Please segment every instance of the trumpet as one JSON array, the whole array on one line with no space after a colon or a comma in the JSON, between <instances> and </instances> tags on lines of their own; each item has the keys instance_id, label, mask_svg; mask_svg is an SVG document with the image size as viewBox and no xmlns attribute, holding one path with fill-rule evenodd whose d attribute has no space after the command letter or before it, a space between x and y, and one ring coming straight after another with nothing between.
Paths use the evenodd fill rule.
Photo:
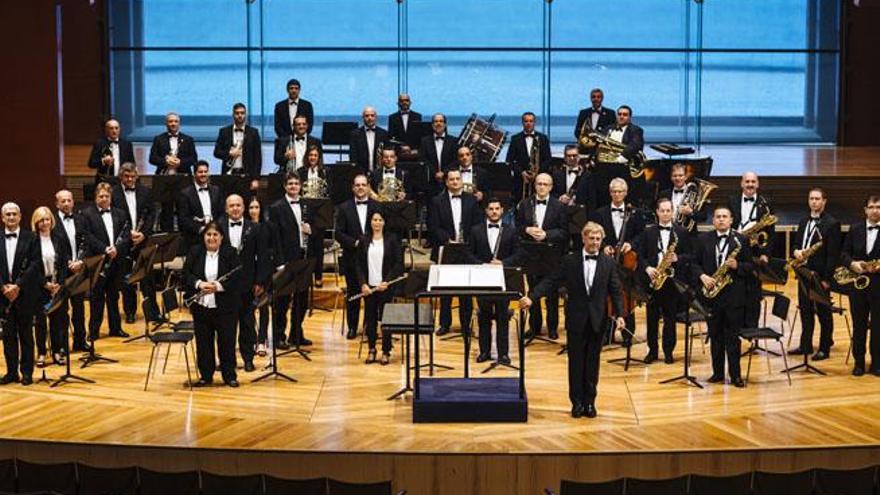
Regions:
<instances>
[{"instance_id":1,"label":"trumpet","mask_svg":"<svg viewBox=\"0 0 880 495\"><path fill-rule=\"evenodd\" d=\"M225 165L226 169L231 171L237 159L231 156L226 160ZM233 147L236 151L241 151L243 148L244 139L242 137L242 140L234 142Z\"/></svg>"},{"instance_id":2,"label":"trumpet","mask_svg":"<svg viewBox=\"0 0 880 495\"><path fill-rule=\"evenodd\" d=\"M762 229L777 224L778 218L774 215L768 213L749 227L740 232L749 239L750 245L762 248L767 247L769 240L769 234Z\"/></svg>"},{"instance_id":3,"label":"trumpet","mask_svg":"<svg viewBox=\"0 0 880 495\"><path fill-rule=\"evenodd\" d=\"M676 212L675 222L683 227L688 231L692 231L696 223L694 215L703 208L711 192L719 187L715 184L699 178L695 178L685 186L687 190ZM686 215L681 213L681 208L686 206L690 207L693 213Z\"/></svg>"},{"instance_id":4,"label":"trumpet","mask_svg":"<svg viewBox=\"0 0 880 495\"><path fill-rule=\"evenodd\" d=\"M201 290L195 294L184 300L184 305L188 308L195 302L204 296L209 294L206 292ZM222 276L213 281L222 284L228 280L232 275L241 270L242 266L240 264Z\"/></svg>"},{"instance_id":5,"label":"trumpet","mask_svg":"<svg viewBox=\"0 0 880 495\"><path fill-rule=\"evenodd\" d=\"M532 194L530 184L540 172L541 165L540 160L540 139L538 135L534 133L532 146L529 155L529 169L527 172L529 178L523 178L523 193L526 197Z\"/></svg>"},{"instance_id":6,"label":"trumpet","mask_svg":"<svg viewBox=\"0 0 880 495\"><path fill-rule=\"evenodd\" d=\"M294 138L291 134L287 147L287 151L292 153L291 158L286 162L285 167L286 174L293 174L296 170L296 152L295 147Z\"/></svg>"},{"instance_id":7,"label":"trumpet","mask_svg":"<svg viewBox=\"0 0 880 495\"><path fill-rule=\"evenodd\" d=\"M657 273L656 277L651 281L651 288L655 291L660 290L663 286L668 278L674 277L675 273L675 269L672 265L672 257L675 253L678 241L677 237L673 237L664 253L663 257L656 267ZM674 230L670 235L675 236Z\"/></svg>"},{"instance_id":8,"label":"trumpet","mask_svg":"<svg viewBox=\"0 0 880 495\"><path fill-rule=\"evenodd\" d=\"M833 276L836 282L841 285L847 285L852 283L855 288L862 291L870 285L870 277L866 274L858 274L849 267L841 266L835 269ZM880 269L880 260L872 260L868 261L863 261L866 270L875 270Z\"/></svg>"},{"instance_id":9,"label":"trumpet","mask_svg":"<svg viewBox=\"0 0 880 495\"><path fill-rule=\"evenodd\" d=\"M708 289L704 286L701 291L706 298L712 299L718 296L723 289L732 282L733 279L726 264L727 259L735 259L738 255L742 247L737 240L737 245L729 254L725 260L725 263L719 265L712 277L715 281L715 285L710 289Z\"/></svg>"}]
</instances>

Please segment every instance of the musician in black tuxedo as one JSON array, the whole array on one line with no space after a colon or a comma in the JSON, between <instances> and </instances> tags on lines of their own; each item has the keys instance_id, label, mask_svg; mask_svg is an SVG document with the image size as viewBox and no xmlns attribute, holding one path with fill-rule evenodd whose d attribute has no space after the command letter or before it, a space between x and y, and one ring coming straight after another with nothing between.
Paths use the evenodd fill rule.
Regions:
<instances>
[{"instance_id":1,"label":"musician in black tuxedo","mask_svg":"<svg viewBox=\"0 0 880 495\"><path fill-rule=\"evenodd\" d=\"M682 305L684 302L672 279L688 283L688 266L693 250L687 230L673 222L672 203L667 197L658 200L655 212L659 223L647 227L641 235L639 246L638 269L645 287L651 290L646 312L648 353L644 359L645 363L649 364L658 359L658 334L659 320L662 315L663 322L662 346L666 364L674 363L673 351L676 345L676 314L685 309ZM674 249L668 253L674 276L667 279L658 290L651 285L660 274L657 268L674 242Z\"/></svg>"},{"instance_id":2,"label":"musician in black tuxedo","mask_svg":"<svg viewBox=\"0 0 880 495\"><path fill-rule=\"evenodd\" d=\"M707 324L710 339L713 375L707 380L711 383L722 383L725 379L725 357L731 384L739 388L744 387L740 366L740 329L744 327L743 322L747 280L753 268L753 256L747 239L732 228L733 221L730 209L725 206L719 206L714 209L712 231L701 233L695 241L695 249L691 272L693 279L692 284L699 290L713 290L716 282L713 276L720 265L725 265L733 281L721 290L716 297L709 299L699 295L708 303L710 314ZM736 249L740 249L736 256L732 256Z\"/></svg>"},{"instance_id":3,"label":"musician in black tuxedo","mask_svg":"<svg viewBox=\"0 0 880 495\"><path fill-rule=\"evenodd\" d=\"M358 166L363 173L371 173L378 165L378 149L387 146L390 136L386 130L377 126L377 114L375 109L370 106L366 106L362 113L363 125L352 132L350 137L349 152L349 160Z\"/></svg>"},{"instance_id":4,"label":"musician in black tuxedo","mask_svg":"<svg viewBox=\"0 0 880 495\"><path fill-rule=\"evenodd\" d=\"M205 228L203 234L203 242L192 247L187 255L183 270L187 298L199 293L203 294L190 307L193 317L200 378L194 386L200 387L212 385L216 362L219 357L222 380L228 387L239 387L236 371L235 346L235 328L239 310L241 279L241 271L235 271L240 265L235 249L223 242L223 236L216 222L211 221ZM219 280L225 276L229 276L224 281ZM217 353L215 353L215 337Z\"/></svg>"},{"instance_id":5,"label":"musician in black tuxedo","mask_svg":"<svg viewBox=\"0 0 880 495\"><path fill-rule=\"evenodd\" d=\"M591 106L580 110L577 119L573 134L576 140L579 138L586 125L595 132L601 134L605 134L609 128L613 127L616 121L616 114L614 110L603 106L604 94L600 88L595 88L590 91L590 96Z\"/></svg>"},{"instance_id":6,"label":"musician in black tuxedo","mask_svg":"<svg viewBox=\"0 0 880 495\"><path fill-rule=\"evenodd\" d=\"M305 259L307 251L308 238L312 233L311 224L311 213L301 201L301 179L295 175L288 175L285 181L285 195L269 207L269 221L274 230L275 258L274 264L279 267L291 261ZM287 349L291 346L312 346L312 341L304 336L302 325L306 312L308 301L308 290L296 292L291 296L276 297L273 306L273 334L276 347L280 349ZM289 342L285 340L288 306L290 310L291 328Z\"/></svg>"},{"instance_id":7,"label":"musician in black tuxedo","mask_svg":"<svg viewBox=\"0 0 880 495\"><path fill-rule=\"evenodd\" d=\"M671 166L670 178L672 183L672 188L663 190L658 194L658 198L667 198L672 201L673 213L673 218L676 224L682 225L690 219L694 220L693 226L688 230L689 234L693 236L696 232L699 224L705 222L707 215L705 208L694 212L694 205L690 204L685 204L685 198L694 195L699 195L699 185L694 181L688 182L687 171L685 164L681 163L676 163Z\"/></svg>"},{"instance_id":8,"label":"musician in black tuxedo","mask_svg":"<svg viewBox=\"0 0 880 495\"><path fill-rule=\"evenodd\" d=\"M106 301L109 335L124 338L129 336L122 328L119 310L119 293L124 270L123 261L128 254L131 240L131 218L121 209L112 207L112 190L109 184L96 185L95 204L84 211L85 238L88 256L105 255L104 265L110 265L101 272L107 275L99 277L91 293L90 299L89 332L89 341L98 340L104 316L104 307Z\"/></svg>"},{"instance_id":9,"label":"musician in black tuxedo","mask_svg":"<svg viewBox=\"0 0 880 495\"><path fill-rule=\"evenodd\" d=\"M250 179L250 190L254 191L258 188L262 167L262 157L261 140L259 132L256 128L247 124L247 109L243 103L236 103L233 107L233 124L220 128L214 149L214 157L222 161L221 175L239 175Z\"/></svg>"},{"instance_id":10,"label":"musician in black tuxedo","mask_svg":"<svg viewBox=\"0 0 880 495\"><path fill-rule=\"evenodd\" d=\"M496 198L489 198L485 210L486 222L478 223L471 228L469 250L470 264L500 264L506 266L516 266L518 262L519 236L515 228L509 225L502 225L501 219L503 212L502 202ZM492 323L496 322L496 338L497 360L499 364L510 365L509 350L509 299L484 296L476 298L478 306L479 344L480 351L476 361L483 362L490 360Z\"/></svg>"},{"instance_id":11,"label":"musician in black tuxedo","mask_svg":"<svg viewBox=\"0 0 880 495\"><path fill-rule=\"evenodd\" d=\"M354 177L352 186L353 198L343 203L336 208L334 237L342 248L342 257L340 258L341 270L345 277L347 290L346 299L347 322L348 328L347 336L349 340L356 338L359 321L360 300L352 301L347 301L359 292L360 286L356 268L356 254L362 238L370 232L368 222L374 212L380 209L380 204L368 197L369 186L367 177L363 174L359 174Z\"/></svg>"},{"instance_id":12,"label":"musician in black tuxedo","mask_svg":"<svg viewBox=\"0 0 880 495\"><path fill-rule=\"evenodd\" d=\"M380 158L381 166L377 168L370 173L370 184L373 191L378 193L385 178L394 178L402 182L400 183L405 185L406 177L406 171L397 166L397 155L394 148L388 148L383 150ZM406 195L401 195L393 200L402 200L406 199Z\"/></svg>"},{"instance_id":13,"label":"musician in black tuxedo","mask_svg":"<svg viewBox=\"0 0 880 495\"><path fill-rule=\"evenodd\" d=\"M482 213L474 196L462 191L461 173L457 170L449 170L446 175L446 191L439 194L432 199L429 211L428 224L429 228L434 234L436 241L432 247L431 258L435 263L443 261L439 259L440 247L452 243L469 242L469 236L472 226L482 221ZM451 297L442 297L440 307L440 327L437 331L437 335L444 335L449 333L452 321L451 310ZM463 334L470 334L470 320L472 313L472 298L462 296L459 300L459 317Z\"/></svg>"},{"instance_id":14,"label":"musician in black tuxedo","mask_svg":"<svg viewBox=\"0 0 880 495\"><path fill-rule=\"evenodd\" d=\"M522 125L522 132L512 135L505 160L510 164L513 177L514 198L521 199L526 192L522 189L525 183L529 189L533 187L535 176L531 172L530 159L534 142L538 140L538 161L539 168L538 173L550 173L551 155L549 138L545 134L535 131L536 117L533 112L524 112L521 117Z\"/></svg>"},{"instance_id":15,"label":"musician in black tuxedo","mask_svg":"<svg viewBox=\"0 0 880 495\"><path fill-rule=\"evenodd\" d=\"M283 138L291 135L293 130L294 117L301 116L305 117L307 121L307 133L311 135L314 123L314 111L311 102L304 99L300 98L301 85L297 79L290 79L287 84L288 98L280 101L275 104L274 113L274 125L275 133L277 138Z\"/></svg>"},{"instance_id":16,"label":"musician in black tuxedo","mask_svg":"<svg viewBox=\"0 0 880 495\"><path fill-rule=\"evenodd\" d=\"M826 212L827 196L822 188L812 188L808 194L809 215L800 220L793 244L795 248L793 254L795 260L804 261L806 256L806 250L821 242L820 248L806 259L805 268L815 273L819 278L824 289L829 291L833 278L834 269L839 265L842 236L840 222L834 217ZM798 348L788 351L792 356L813 353L812 339L816 316L820 325L820 337L818 350L812 357L813 361L828 359L833 342L833 319L830 307L812 302L800 283L798 289L798 303L802 328L800 344Z\"/></svg>"},{"instance_id":17,"label":"musician in black tuxedo","mask_svg":"<svg viewBox=\"0 0 880 495\"><path fill-rule=\"evenodd\" d=\"M135 158L131 142L121 138L121 130L119 122L114 119L108 119L104 125L104 135L92 147L88 161L88 167L96 170L95 183L104 182L116 183L119 169L123 163L130 162L135 163Z\"/></svg>"},{"instance_id":18,"label":"musician in black tuxedo","mask_svg":"<svg viewBox=\"0 0 880 495\"><path fill-rule=\"evenodd\" d=\"M360 292L365 300L364 309L365 330L368 340L369 351L365 364L370 364L376 361L377 328L384 306L392 296L393 288L389 286L389 282L402 275L404 271L402 251L400 242L396 236L385 228L385 217L382 210L375 210L370 216L370 232L362 238L357 251L356 270ZM381 364L386 365L390 363L392 344L392 335L383 331Z\"/></svg>"},{"instance_id":19,"label":"musician in black tuxedo","mask_svg":"<svg viewBox=\"0 0 880 495\"><path fill-rule=\"evenodd\" d=\"M85 255L85 221L83 215L75 209L73 194L69 190L63 189L56 193L55 232L66 241L61 246L62 254L68 262L67 269L70 273L75 273L82 269L83 263L80 257ZM84 306L85 294L78 294L69 298L67 303L56 311L68 317L73 329L73 345L71 349L74 352L87 352L87 347Z\"/></svg>"},{"instance_id":20,"label":"musician in black tuxedo","mask_svg":"<svg viewBox=\"0 0 880 495\"><path fill-rule=\"evenodd\" d=\"M328 186L325 194L329 195L329 184L323 161L322 150L319 145L312 144L306 151L304 165L295 171L304 186L310 179L323 179ZM309 237L307 258L313 260L314 268L313 276L316 287L323 287L324 259L324 237L325 231L316 229ZM312 190L309 197L318 198Z\"/></svg>"},{"instance_id":21,"label":"musician in black tuxedo","mask_svg":"<svg viewBox=\"0 0 880 495\"><path fill-rule=\"evenodd\" d=\"M568 240L568 217L566 207L550 194L553 184L551 176L542 172L535 178L535 194L519 202L516 214L516 222L521 240L552 244L560 254L566 253ZM549 339L558 339L558 294L553 287L547 289L546 307L547 311L547 324ZM537 304L529 311L529 330L526 334L527 339L541 334L543 319L540 307L540 299L536 299ZM538 285L546 276L529 275L527 279L530 288Z\"/></svg>"},{"instance_id":22,"label":"musician in black tuxedo","mask_svg":"<svg viewBox=\"0 0 880 495\"><path fill-rule=\"evenodd\" d=\"M58 291L67 275L67 260L64 256L66 237L55 230L55 218L49 207L41 206L34 211L31 220L31 230L36 233L36 242L40 260L37 280L40 294L39 307L44 307ZM35 337L37 353L37 366L43 367L47 353L47 335L50 345L51 356L54 364L64 364L64 350L63 339L67 338L66 332L68 324L66 312L58 310L49 315L38 312L35 316Z\"/></svg>"},{"instance_id":23,"label":"musician in black tuxedo","mask_svg":"<svg viewBox=\"0 0 880 495\"><path fill-rule=\"evenodd\" d=\"M225 215L218 220L217 225L222 235L223 245L230 246L237 255L242 268L239 275L238 328L238 344L245 371L250 372L255 370L253 362L257 343L256 322L252 303L255 297L261 296L266 289L272 270L271 263L268 257L268 235L264 229L260 229L245 216L244 199L237 194L231 194L225 200Z\"/></svg>"},{"instance_id":24,"label":"musician in black tuxedo","mask_svg":"<svg viewBox=\"0 0 880 495\"><path fill-rule=\"evenodd\" d=\"M307 165L307 152L313 147L318 149L321 154L323 153L323 148L321 140L312 136L307 134L307 122L305 116L297 116L294 122L294 130L293 134L280 138L276 138L274 149L274 162L278 167L278 173L282 174L291 173ZM302 180L307 180L303 176Z\"/></svg>"},{"instance_id":25,"label":"musician in black tuxedo","mask_svg":"<svg viewBox=\"0 0 880 495\"><path fill-rule=\"evenodd\" d=\"M125 163L121 169L120 174L120 184L113 185L112 194L112 206L124 210L130 219L131 239L131 250L130 255L123 267L124 273L130 273L136 261L140 251L145 245L147 240L152 234L155 217L154 204L150 190L139 182L137 168L132 163ZM151 276L147 276L138 284L145 300L145 306L151 314L146 315L150 321L156 321L159 317L159 312L155 297L155 290ZM137 310L137 289L134 285L123 284L121 288L126 323L130 324L135 322Z\"/></svg>"},{"instance_id":26,"label":"musician in black tuxedo","mask_svg":"<svg viewBox=\"0 0 880 495\"><path fill-rule=\"evenodd\" d=\"M180 118L178 114L172 112L167 114L165 119L166 131L154 137L150 150L149 163L156 167L155 175L173 175L180 174L191 175L198 160L197 151L192 137L180 132ZM174 230L174 217L176 213L176 203L173 199L161 204L159 219L160 230L164 232L170 232Z\"/></svg>"},{"instance_id":27,"label":"musician in black tuxedo","mask_svg":"<svg viewBox=\"0 0 880 495\"><path fill-rule=\"evenodd\" d=\"M610 199L606 194L608 184L615 178L620 178L626 180L630 188L634 188L635 179L631 175L628 163L641 161L640 154L644 146L644 134L642 128L631 122L632 112L630 106L622 105L617 109L617 121L615 125L608 128L607 138L623 144L626 147L614 163L601 163L594 167L594 176L596 181L597 199L597 204L601 206L607 205Z\"/></svg>"},{"instance_id":28,"label":"musician in black tuxedo","mask_svg":"<svg viewBox=\"0 0 880 495\"><path fill-rule=\"evenodd\" d=\"M880 337L877 333L880 329L880 275L880 268L872 268L864 262L880 260L880 243L877 236L880 231L880 195L870 195L865 202L865 210L866 221L852 224L844 242L840 258L841 264L858 274L868 276L869 286L863 289L851 288L848 295L853 319L852 352L854 363L852 374L856 376L863 376L866 371L880 377ZM872 364L867 369L865 359L867 335L870 328L871 334L869 350Z\"/></svg>"},{"instance_id":29,"label":"musician in black tuxedo","mask_svg":"<svg viewBox=\"0 0 880 495\"><path fill-rule=\"evenodd\" d=\"M556 271L531 288L530 295L520 300L521 307L528 308L536 301L554 291L561 285L566 287L569 295L565 309L568 355L569 398L572 404L572 416L576 418L584 416L592 418L598 414L595 405L599 375L599 359L606 322L610 318L614 316L617 328L624 328L625 322L621 316L624 310L621 295L621 285L612 259L600 252L603 233L602 227L593 222L587 222L582 231L583 249L564 257ZM608 315L608 297L612 302L613 315Z\"/></svg>"},{"instance_id":30,"label":"musician in black tuxedo","mask_svg":"<svg viewBox=\"0 0 880 495\"><path fill-rule=\"evenodd\" d=\"M567 206L574 205L582 205L586 207L588 214L594 210L596 206L595 192L591 173L582 166L576 145L565 145L564 154L564 168L554 171L552 175L554 187L552 193L563 204Z\"/></svg>"},{"instance_id":31,"label":"musician in black tuxedo","mask_svg":"<svg viewBox=\"0 0 880 495\"><path fill-rule=\"evenodd\" d=\"M413 128L412 123L422 121L422 115L415 111L411 110L411 99L409 95L405 93L401 93L398 97L398 111L389 115L388 120L388 130L390 138L405 144L408 147L413 144L412 130Z\"/></svg>"},{"instance_id":32,"label":"musician in black tuxedo","mask_svg":"<svg viewBox=\"0 0 880 495\"><path fill-rule=\"evenodd\" d=\"M195 167L192 184L187 184L181 191L177 198L178 226L187 247L186 252L191 247L200 243L201 235L201 230L207 223L221 215L223 210L223 199L220 187L209 183L209 167L206 161L200 160Z\"/></svg>"},{"instance_id":33,"label":"musician in black tuxedo","mask_svg":"<svg viewBox=\"0 0 880 495\"><path fill-rule=\"evenodd\" d=\"M432 124L433 134L422 138L419 150L419 160L426 162L433 177L432 185L429 192L435 195L442 190L444 183L444 173L457 158L458 140L447 135L447 124L445 114L437 113L432 116Z\"/></svg>"},{"instance_id":34,"label":"musician in black tuxedo","mask_svg":"<svg viewBox=\"0 0 880 495\"><path fill-rule=\"evenodd\" d=\"M0 386L19 381L25 386L33 383L34 351L33 319L39 310L40 286L39 277L41 260L37 239L33 232L20 228L21 213L18 205L10 202L2 206L5 240L0 246L0 316L4 319L3 332L3 342L6 373L0 380Z\"/></svg>"},{"instance_id":35,"label":"musician in black tuxedo","mask_svg":"<svg viewBox=\"0 0 880 495\"><path fill-rule=\"evenodd\" d=\"M728 201L728 207L732 214L733 228L739 232L743 232L765 216L773 213L773 211L766 197L758 192L759 184L758 176L750 171L743 174L741 181L741 193L730 197ZM761 309L762 291L761 281L758 275L758 265L766 266L773 250L776 236L774 227L770 226L762 229L767 235L767 247L752 246L751 251L756 258L754 269L747 280L746 287L746 300L744 322L744 328L758 328Z\"/></svg>"},{"instance_id":36,"label":"musician in black tuxedo","mask_svg":"<svg viewBox=\"0 0 880 495\"><path fill-rule=\"evenodd\" d=\"M473 162L473 157L470 148L463 146L458 148L457 155L457 160L449 166L449 170L458 170L461 176L464 190L471 193L480 205L492 194L491 189L490 182L484 170L476 167Z\"/></svg>"}]
</instances>

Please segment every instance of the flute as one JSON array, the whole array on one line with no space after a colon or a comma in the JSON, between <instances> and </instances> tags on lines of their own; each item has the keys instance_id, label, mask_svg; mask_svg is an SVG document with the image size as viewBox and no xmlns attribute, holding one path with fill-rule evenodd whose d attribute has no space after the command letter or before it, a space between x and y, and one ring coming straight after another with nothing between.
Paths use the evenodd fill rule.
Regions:
<instances>
[{"instance_id":1,"label":"flute","mask_svg":"<svg viewBox=\"0 0 880 495\"><path fill-rule=\"evenodd\" d=\"M374 288L371 288L369 294L360 293L356 295L349 298L348 301L351 302L373 294L374 292ZM387 285L390 286L407 278L409 274L405 274L387 282Z\"/></svg>"}]
</instances>

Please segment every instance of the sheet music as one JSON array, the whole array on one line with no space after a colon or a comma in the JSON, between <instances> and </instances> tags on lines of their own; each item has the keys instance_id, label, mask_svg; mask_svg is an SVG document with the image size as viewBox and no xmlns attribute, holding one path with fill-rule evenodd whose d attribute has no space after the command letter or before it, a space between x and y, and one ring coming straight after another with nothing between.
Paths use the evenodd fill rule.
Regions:
<instances>
[{"instance_id":1,"label":"sheet music","mask_svg":"<svg viewBox=\"0 0 880 495\"><path fill-rule=\"evenodd\" d=\"M499 265L431 265L429 273L428 290L443 289L459 289L474 288L506 290L503 266Z\"/></svg>"}]
</instances>

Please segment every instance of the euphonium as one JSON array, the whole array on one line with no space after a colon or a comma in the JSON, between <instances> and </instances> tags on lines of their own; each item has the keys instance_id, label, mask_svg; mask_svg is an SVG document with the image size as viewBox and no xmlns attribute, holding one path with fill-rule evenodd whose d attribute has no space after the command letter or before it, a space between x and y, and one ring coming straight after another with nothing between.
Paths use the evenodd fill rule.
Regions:
<instances>
[{"instance_id":1,"label":"euphonium","mask_svg":"<svg viewBox=\"0 0 880 495\"><path fill-rule=\"evenodd\" d=\"M306 199L328 199L328 185L325 179L318 177L313 177L305 180L302 187L302 196Z\"/></svg>"},{"instance_id":2,"label":"euphonium","mask_svg":"<svg viewBox=\"0 0 880 495\"><path fill-rule=\"evenodd\" d=\"M582 154L587 154L593 151L597 145L597 141L591 136L594 132L591 125L590 118L584 120L584 122L579 131L578 144L578 151Z\"/></svg>"},{"instance_id":3,"label":"euphonium","mask_svg":"<svg viewBox=\"0 0 880 495\"><path fill-rule=\"evenodd\" d=\"M694 215L703 208L711 192L717 189L717 185L708 181L699 178L695 178L686 185L687 191L678 208L676 215L675 222L691 232L696 222ZM688 215L681 214L681 208L688 205L694 213Z\"/></svg>"},{"instance_id":4,"label":"euphonium","mask_svg":"<svg viewBox=\"0 0 880 495\"><path fill-rule=\"evenodd\" d=\"M861 290L867 288L870 284L870 277L866 274L859 274L848 267L842 266L836 268L833 276L836 282L841 285L847 285L852 283L856 289ZM880 268L880 260L872 260L870 261L862 261L865 265L866 270L874 270Z\"/></svg>"},{"instance_id":5,"label":"euphonium","mask_svg":"<svg viewBox=\"0 0 880 495\"><path fill-rule=\"evenodd\" d=\"M778 218L774 215L768 213L749 227L740 233L749 239L750 245L764 248L768 245L769 234L762 229L777 224Z\"/></svg>"},{"instance_id":6,"label":"euphonium","mask_svg":"<svg viewBox=\"0 0 880 495\"><path fill-rule=\"evenodd\" d=\"M588 136L597 142L596 153L596 162L603 163L617 163L619 157L623 156L623 152L626 150L626 145L607 136L603 136L593 132ZM648 159L643 151L639 150L636 157L632 159L627 159L627 163L632 178L637 178L643 175L646 171L639 165L643 163Z\"/></svg>"},{"instance_id":7,"label":"euphonium","mask_svg":"<svg viewBox=\"0 0 880 495\"><path fill-rule=\"evenodd\" d=\"M715 284L712 289L702 288L702 292L705 297L711 299L715 298L724 288L732 282L732 275L730 274L726 264L726 259L735 259L738 255L742 246L738 244L729 254L725 260L725 263L719 265L712 277L715 281Z\"/></svg>"},{"instance_id":8,"label":"euphonium","mask_svg":"<svg viewBox=\"0 0 880 495\"><path fill-rule=\"evenodd\" d=\"M664 253L663 257L656 267L657 273L656 277L651 281L651 288L655 291L660 290L663 286L668 278L675 276L675 270L672 264L672 258L675 253L677 245L677 238L673 238ZM673 231L670 235L675 235Z\"/></svg>"}]
</instances>

